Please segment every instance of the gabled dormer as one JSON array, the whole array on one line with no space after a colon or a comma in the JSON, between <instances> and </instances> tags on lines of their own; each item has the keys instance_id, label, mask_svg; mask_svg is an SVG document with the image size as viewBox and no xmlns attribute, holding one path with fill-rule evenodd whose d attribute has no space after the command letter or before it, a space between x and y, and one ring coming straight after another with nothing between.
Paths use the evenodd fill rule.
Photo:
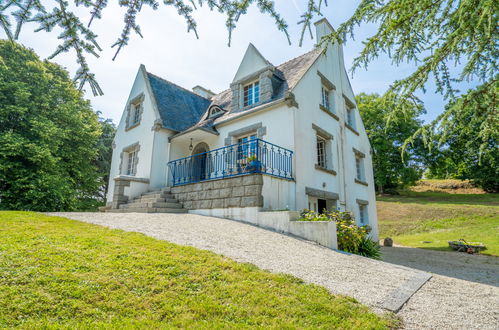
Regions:
<instances>
[{"instance_id":1,"label":"gabled dormer","mask_svg":"<svg viewBox=\"0 0 499 330\"><path fill-rule=\"evenodd\" d=\"M236 112L242 110L250 108L268 101L273 97L275 91L282 82L282 78L278 76L275 66L263 57L253 44L250 43L247 49L231 85L232 99L232 112Z\"/></svg>"}]
</instances>

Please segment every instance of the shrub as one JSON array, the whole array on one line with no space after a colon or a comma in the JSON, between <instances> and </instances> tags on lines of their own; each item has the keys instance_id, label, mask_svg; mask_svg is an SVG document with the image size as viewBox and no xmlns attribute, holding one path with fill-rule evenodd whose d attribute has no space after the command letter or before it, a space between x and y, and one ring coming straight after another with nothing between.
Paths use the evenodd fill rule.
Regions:
<instances>
[{"instance_id":1,"label":"shrub","mask_svg":"<svg viewBox=\"0 0 499 330\"><path fill-rule=\"evenodd\" d=\"M298 221L335 221L337 228L337 237L338 249L344 251L376 259L380 259L381 255L378 243L369 238L368 235L372 229L368 226L357 226L355 220L351 212L333 211L329 211L325 210L322 214L306 209L301 212L301 215Z\"/></svg>"},{"instance_id":2,"label":"shrub","mask_svg":"<svg viewBox=\"0 0 499 330\"><path fill-rule=\"evenodd\" d=\"M382 259L381 258L381 252L380 247L378 243L367 236L363 236L358 246L358 250L357 254L363 256L378 260Z\"/></svg>"}]
</instances>

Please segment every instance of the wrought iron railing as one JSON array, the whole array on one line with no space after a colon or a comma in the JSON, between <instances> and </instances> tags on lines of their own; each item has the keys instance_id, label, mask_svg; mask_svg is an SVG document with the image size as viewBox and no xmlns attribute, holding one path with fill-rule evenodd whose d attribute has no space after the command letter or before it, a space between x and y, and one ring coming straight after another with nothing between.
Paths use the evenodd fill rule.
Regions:
<instances>
[{"instance_id":1,"label":"wrought iron railing","mask_svg":"<svg viewBox=\"0 0 499 330\"><path fill-rule=\"evenodd\" d=\"M231 145L217 149L187 157L171 161L168 164L173 186L181 185L203 181L256 173L266 174L287 179L292 179L292 151L260 139L252 139L245 142Z\"/></svg>"}]
</instances>

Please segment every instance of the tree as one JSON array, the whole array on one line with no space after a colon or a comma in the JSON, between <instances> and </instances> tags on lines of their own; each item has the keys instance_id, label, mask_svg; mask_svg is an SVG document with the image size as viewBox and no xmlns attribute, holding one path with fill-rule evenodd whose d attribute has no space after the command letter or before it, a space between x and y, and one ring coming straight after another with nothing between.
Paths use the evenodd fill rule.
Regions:
<instances>
[{"instance_id":1,"label":"tree","mask_svg":"<svg viewBox=\"0 0 499 330\"><path fill-rule=\"evenodd\" d=\"M354 60L353 69L367 67L370 62L382 54L390 57L396 65L405 62L412 62L418 64L414 72L404 79L394 82L385 96L391 98L395 95L401 99L415 98L412 94L419 89L423 90L426 83L432 75L437 83L437 90L449 98L454 98L457 91L453 87L455 82L476 79L486 83L470 97L493 97L496 92L496 83L499 76L497 70L499 50L499 30L497 26L499 10L499 2L495 0L382 0L378 1L362 0L351 18L339 26L335 32L323 38L322 42L334 41L345 42L348 36L353 37L355 28L364 23L375 23L378 27L376 32L364 42L364 47L359 56ZM480 108L480 112L470 109L478 120L485 121L498 116L496 108ZM452 114L447 111L433 122L444 132L452 130L453 122L444 119ZM499 129L498 125L482 125L481 143L480 150L485 149L488 142L486 136ZM387 122L398 117L405 110L402 106L391 109ZM458 74L452 74L451 66L459 70ZM424 133L418 130L417 134Z\"/></svg>"},{"instance_id":2,"label":"tree","mask_svg":"<svg viewBox=\"0 0 499 330\"><path fill-rule=\"evenodd\" d=\"M106 194L108 189L109 177L110 170L113 150L112 145L116 130L116 126L114 124L111 119L106 119L99 116L99 121L101 128L102 133L99 138L97 145L98 152L95 164L97 167L99 174L101 178L101 188L98 193L97 197L101 200L104 200ZM97 113L100 115L100 112Z\"/></svg>"},{"instance_id":3,"label":"tree","mask_svg":"<svg viewBox=\"0 0 499 330\"><path fill-rule=\"evenodd\" d=\"M499 192L499 116L497 116L498 107L497 102L499 94L499 83L495 82L492 89L487 84L480 86L447 105L446 110L440 121L445 122L448 128L444 130L441 125L433 124L425 126L421 130L425 137L436 140L434 145L438 145L437 151L433 152L434 156L428 161L429 175L439 178L450 178L469 179L478 186L489 192ZM478 114L489 113L491 108L494 112L484 120ZM495 92L491 94L481 92L484 88ZM496 129L485 129L488 127Z\"/></svg>"},{"instance_id":4,"label":"tree","mask_svg":"<svg viewBox=\"0 0 499 330\"><path fill-rule=\"evenodd\" d=\"M0 40L0 209L18 209L42 211L72 210L80 208L82 200L92 198L99 187L99 174L94 163L97 155L96 147L101 131L97 116L92 110L89 103L82 98L82 94L68 76L67 72L58 65L47 61L41 61L35 53L13 42Z\"/></svg>"},{"instance_id":5,"label":"tree","mask_svg":"<svg viewBox=\"0 0 499 330\"><path fill-rule=\"evenodd\" d=\"M413 184L421 177L421 165L419 156L422 152L422 143L416 143L404 149L403 147L405 140L412 136L421 126L421 121L416 118L425 111L420 104L413 103L411 99L407 99L403 104L398 104L401 98L383 98L376 94L369 94L361 93L356 97L357 105L373 150L373 159L374 177L376 188L379 193L392 192L399 188ZM391 120L390 125L386 127L386 121L392 110L397 107L405 107L404 115Z\"/></svg>"}]
</instances>

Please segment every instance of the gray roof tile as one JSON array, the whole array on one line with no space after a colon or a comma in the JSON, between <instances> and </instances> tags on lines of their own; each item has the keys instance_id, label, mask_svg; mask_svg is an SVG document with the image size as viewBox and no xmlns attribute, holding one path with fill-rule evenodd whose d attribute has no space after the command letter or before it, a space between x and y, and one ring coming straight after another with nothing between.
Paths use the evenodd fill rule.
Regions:
<instances>
[{"instance_id":1,"label":"gray roof tile","mask_svg":"<svg viewBox=\"0 0 499 330\"><path fill-rule=\"evenodd\" d=\"M231 102L232 98L231 90L227 89L216 95L210 100L201 97L194 93L150 73L148 73L149 80L155 96L164 127L180 132L189 129L189 132L197 127L207 129L216 132L216 130L213 126L220 122L245 112L253 110L253 107L243 111L233 111ZM288 61L276 67L276 73L283 81L274 93L273 97L267 102L271 102L283 98L286 91L293 89L321 53L321 49L316 49ZM216 105L227 111L222 115L214 119L205 119L208 110L211 105Z\"/></svg>"}]
</instances>

